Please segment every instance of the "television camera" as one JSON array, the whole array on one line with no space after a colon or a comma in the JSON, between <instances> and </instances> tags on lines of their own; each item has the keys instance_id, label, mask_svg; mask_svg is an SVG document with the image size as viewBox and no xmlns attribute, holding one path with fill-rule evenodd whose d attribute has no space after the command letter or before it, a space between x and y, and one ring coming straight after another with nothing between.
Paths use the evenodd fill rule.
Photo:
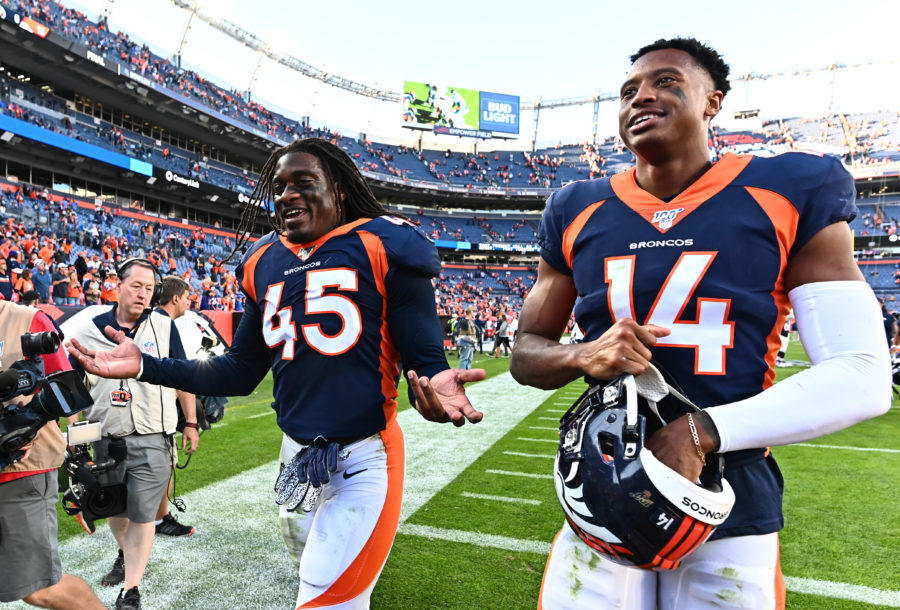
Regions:
<instances>
[{"instance_id":1,"label":"television camera","mask_svg":"<svg viewBox=\"0 0 900 610\"><path fill-rule=\"evenodd\" d=\"M91 406L94 402L75 370L61 371L46 376L42 354L53 354L59 349L60 339L58 333L46 332L21 334L21 345L24 358L15 362L6 370L0 373L0 402L8 402L19 396L34 395L29 404L18 403L0 406L0 470L20 460L25 452L22 448L33 440L41 428L49 421L73 415Z\"/></svg>"}]
</instances>

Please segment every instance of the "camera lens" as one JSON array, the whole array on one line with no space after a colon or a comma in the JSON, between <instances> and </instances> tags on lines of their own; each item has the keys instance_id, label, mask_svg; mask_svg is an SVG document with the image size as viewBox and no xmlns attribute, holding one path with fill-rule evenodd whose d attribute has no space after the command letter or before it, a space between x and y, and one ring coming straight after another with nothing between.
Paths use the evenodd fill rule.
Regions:
<instances>
[{"instance_id":1,"label":"camera lens","mask_svg":"<svg viewBox=\"0 0 900 610\"><path fill-rule=\"evenodd\" d=\"M34 333L25 333L21 335L21 343L23 355L28 358L41 354L50 354L54 353L59 349L60 339L57 333L49 331Z\"/></svg>"}]
</instances>

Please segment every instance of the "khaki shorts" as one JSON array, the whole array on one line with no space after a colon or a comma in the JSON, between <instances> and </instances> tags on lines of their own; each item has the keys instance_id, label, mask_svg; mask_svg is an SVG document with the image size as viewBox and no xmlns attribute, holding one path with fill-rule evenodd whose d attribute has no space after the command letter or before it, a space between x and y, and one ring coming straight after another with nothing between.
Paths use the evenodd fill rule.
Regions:
<instances>
[{"instance_id":1,"label":"khaki shorts","mask_svg":"<svg viewBox=\"0 0 900 610\"><path fill-rule=\"evenodd\" d=\"M0 602L9 602L22 599L35 592L55 584L61 579L62 573L58 550L56 503L58 499L58 487L57 470L25 477L0 484L0 576Z\"/></svg>"},{"instance_id":2,"label":"khaki shorts","mask_svg":"<svg viewBox=\"0 0 900 610\"><path fill-rule=\"evenodd\" d=\"M108 476L108 480L123 481L126 485L128 494L126 512L114 517L125 517L136 523L146 523L155 521L158 508L172 472L172 450L169 441L163 433L142 435L134 434L125 437L127 452L126 458ZM102 440L94 443L96 461L106 460L108 441Z\"/></svg>"}]
</instances>

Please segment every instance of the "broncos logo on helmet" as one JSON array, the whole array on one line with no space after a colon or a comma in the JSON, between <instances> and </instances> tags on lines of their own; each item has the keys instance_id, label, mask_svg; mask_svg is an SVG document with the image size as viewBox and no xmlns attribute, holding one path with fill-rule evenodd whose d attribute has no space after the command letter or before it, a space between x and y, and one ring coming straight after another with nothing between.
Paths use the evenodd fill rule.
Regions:
<instances>
[{"instance_id":1,"label":"broncos logo on helmet","mask_svg":"<svg viewBox=\"0 0 900 610\"><path fill-rule=\"evenodd\" d=\"M723 463L721 456L709 456L698 484L684 478L657 460L643 444L649 429L656 429L673 416L699 409L673 387L653 365L642 376L623 375L604 386L590 388L561 419L560 442L555 464L555 480L557 495L570 526L594 551L618 563L653 570L674 569L688 555L701 545L729 515L735 499L732 489L722 475Z\"/></svg>"}]
</instances>

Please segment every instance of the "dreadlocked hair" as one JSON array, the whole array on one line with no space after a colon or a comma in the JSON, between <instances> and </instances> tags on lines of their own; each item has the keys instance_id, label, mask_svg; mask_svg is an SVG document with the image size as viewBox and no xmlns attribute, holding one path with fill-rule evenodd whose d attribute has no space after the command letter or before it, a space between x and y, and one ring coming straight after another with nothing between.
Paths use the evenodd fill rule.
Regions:
<instances>
[{"instance_id":1,"label":"dreadlocked hair","mask_svg":"<svg viewBox=\"0 0 900 610\"><path fill-rule=\"evenodd\" d=\"M268 202L274 202L277 195L273 186L277 164L280 158L287 154L296 153L309 153L317 158L326 176L338 199L343 223L352 222L361 218L375 218L389 213L377 200L352 160L342 149L328 141L320 138L297 139L289 144L274 151L263 165L253 192L243 208L237 230L234 248L224 262L230 259L249 243L254 228L261 208ZM285 230L284 221L273 213L269 218L269 224L277 233Z\"/></svg>"}]
</instances>

